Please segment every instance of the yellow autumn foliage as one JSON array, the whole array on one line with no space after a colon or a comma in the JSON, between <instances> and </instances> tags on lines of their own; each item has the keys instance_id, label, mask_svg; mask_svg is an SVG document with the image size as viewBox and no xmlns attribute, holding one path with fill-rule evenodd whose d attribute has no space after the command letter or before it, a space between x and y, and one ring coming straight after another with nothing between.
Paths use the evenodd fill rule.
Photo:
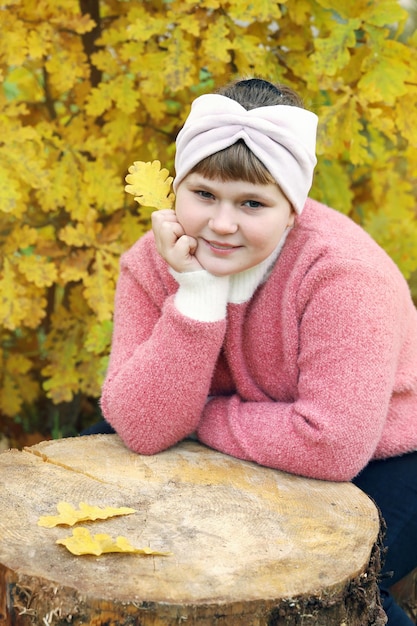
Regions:
<instances>
[{"instance_id":1,"label":"yellow autumn foliage","mask_svg":"<svg viewBox=\"0 0 417 626\"><path fill-rule=\"evenodd\" d=\"M156 0L138 1L14 0L0 4L0 415L34 425L35 415L55 436L74 432L83 398L98 398L110 348L113 300L120 254L148 229L151 204L173 201L169 187L173 173L174 139L186 117L192 99L237 76L258 75L293 86L319 117L318 162L312 195L348 215L364 226L387 251L413 286L417 270L417 33L408 27L408 15L397 0L348 0L339 4L328 0L258 0ZM136 188L140 174L131 164L142 163L151 169L156 159L166 171L164 182L151 190L157 197L141 197L146 190ZM126 182L135 189L134 195L125 192L125 175L134 177Z\"/></svg>"}]
</instances>

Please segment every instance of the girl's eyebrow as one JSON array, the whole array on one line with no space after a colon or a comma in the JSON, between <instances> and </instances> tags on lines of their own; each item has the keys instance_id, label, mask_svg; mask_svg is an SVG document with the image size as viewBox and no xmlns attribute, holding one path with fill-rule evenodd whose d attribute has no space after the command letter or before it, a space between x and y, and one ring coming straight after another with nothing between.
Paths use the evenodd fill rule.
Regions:
<instances>
[{"instance_id":1,"label":"girl's eyebrow","mask_svg":"<svg viewBox=\"0 0 417 626\"><path fill-rule=\"evenodd\" d=\"M243 189L243 191L239 191L236 195L241 199L263 201L273 201L269 195L267 191L260 191L256 189ZM198 179L194 181L189 181L190 187L200 187L216 196L217 191L214 181L212 185L210 180L204 179Z\"/></svg>"},{"instance_id":2,"label":"girl's eyebrow","mask_svg":"<svg viewBox=\"0 0 417 626\"><path fill-rule=\"evenodd\" d=\"M244 189L242 192L238 192L237 197L241 200L253 200L262 203L266 204L271 203L275 203L276 201L267 191L247 190Z\"/></svg>"},{"instance_id":3,"label":"girl's eyebrow","mask_svg":"<svg viewBox=\"0 0 417 626\"><path fill-rule=\"evenodd\" d=\"M199 179L195 180L188 180L187 182L190 187L203 187L208 190L212 190L213 189L211 185L204 179Z\"/></svg>"},{"instance_id":4,"label":"girl's eyebrow","mask_svg":"<svg viewBox=\"0 0 417 626\"><path fill-rule=\"evenodd\" d=\"M192 179L188 178L187 183L191 186L203 186L207 188L212 188L212 185L216 185L215 181L212 181L203 177L200 177L197 173L197 175L194 174Z\"/></svg>"}]
</instances>

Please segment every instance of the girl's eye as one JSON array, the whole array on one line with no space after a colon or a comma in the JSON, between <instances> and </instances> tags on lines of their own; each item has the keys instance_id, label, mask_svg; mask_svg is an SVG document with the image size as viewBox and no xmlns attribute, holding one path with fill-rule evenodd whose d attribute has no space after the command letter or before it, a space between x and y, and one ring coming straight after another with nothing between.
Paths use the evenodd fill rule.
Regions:
<instances>
[{"instance_id":1,"label":"girl's eye","mask_svg":"<svg viewBox=\"0 0 417 626\"><path fill-rule=\"evenodd\" d=\"M215 197L210 192L202 190L196 190L195 193L202 198L207 199L212 199Z\"/></svg>"},{"instance_id":2,"label":"girl's eye","mask_svg":"<svg viewBox=\"0 0 417 626\"><path fill-rule=\"evenodd\" d=\"M261 202L252 200L248 200L243 204L253 209L259 208L263 206Z\"/></svg>"}]
</instances>

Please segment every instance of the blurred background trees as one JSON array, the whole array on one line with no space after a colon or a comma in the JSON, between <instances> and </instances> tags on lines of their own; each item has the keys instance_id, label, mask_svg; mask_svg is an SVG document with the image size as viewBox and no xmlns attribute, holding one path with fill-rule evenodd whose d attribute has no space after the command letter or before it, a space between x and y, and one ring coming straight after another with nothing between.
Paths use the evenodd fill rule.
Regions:
<instances>
[{"instance_id":1,"label":"blurred background trees","mask_svg":"<svg viewBox=\"0 0 417 626\"><path fill-rule=\"evenodd\" d=\"M341 3L328 0L142 0L16 0L0 4L0 432L14 445L38 438L68 436L97 418L100 389L107 364L111 337L113 298L120 254L148 229L151 208L139 207L124 190L126 171L133 162L158 160L173 173L174 139L187 114L192 99L236 77L257 75L292 86L303 96L306 106L319 114L318 163L312 196L347 214L364 227L392 255L416 294L417 258L417 37L415 27L416 5L412 0L351 0Z\"/></svg>"}]
</instances>

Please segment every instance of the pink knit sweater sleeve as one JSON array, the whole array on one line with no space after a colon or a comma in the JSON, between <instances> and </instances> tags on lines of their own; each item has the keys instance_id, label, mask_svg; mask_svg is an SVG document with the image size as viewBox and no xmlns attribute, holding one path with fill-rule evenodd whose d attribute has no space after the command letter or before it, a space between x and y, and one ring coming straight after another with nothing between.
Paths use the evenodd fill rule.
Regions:
<instances>
[{"instance_id":1,"label":"pink knit sweater sleeve","mask_svg":"<svg viewBox=\"0 0 417 626\"><path fill-rule=\"evenodd\" d=\"M207 398L213 371L224 337L226 321L203 323L190 319L178 312L174 304L175 281L167 272L161 277L161 267L152 266L152 250L144 239L145 249L137 260L133 251L129 253L129 262L122 261L115 299L114 328L109 366L102 390L101 405L104 417L115 429L130 449L143 454L154 454L174 444L194 431Z\"/></svg>"},{"instance_id":2,"label":"pink knit sweater sleeve","mask_svg":"<svg viewBox=\"0 0 417 626\"><path fill-rule=\"evenodd\" d=\"M288 320L293 319L297 321L281 331L287 332L297 354L298 379L296 396L293 401L244 401L237 395L213 398L205 407L197 432L199 439L208 445L233 456L292 473L320 479L340 481L351 480L373 457L385 425L400 347L405 329L397 321L405 318L403 309L408 306L391 277L355 262L340 267L335 264L310 273L302 282L294 299L298 310L288 311ZM282 332L271 327L271 344L273 332Z\"/></svg>"}]
</instances>

